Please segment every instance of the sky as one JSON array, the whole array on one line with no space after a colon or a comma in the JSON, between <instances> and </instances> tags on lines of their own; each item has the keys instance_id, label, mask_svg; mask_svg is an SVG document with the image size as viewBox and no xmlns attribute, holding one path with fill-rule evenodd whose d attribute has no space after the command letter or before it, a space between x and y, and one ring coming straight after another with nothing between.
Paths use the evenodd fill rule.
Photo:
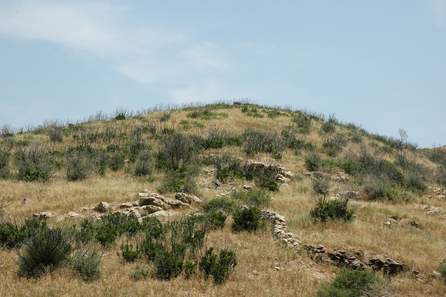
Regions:
<instances>
[{"instance_id":1,"label":"sky","mask_svg":"<svg viewBox=\"0 0 446 297\"><path fill-rule=\"evenodd\" d=\"M406 129L410 140L425 148L446 144L445 114L446 106L446 0L379 0L369 1L347 0L200 0L127 1L109 0L76 1L58 0L0 0L0 126L6 124L16 128L41 124L45 120L73 121L83 119L99 111L110 113L121 108L136 111L154 106L247 98L256 103L285 106L326 114L334 114L342 121L355 123L372 132L396 137L400 128Z\"/></svg>"}]
</instances>

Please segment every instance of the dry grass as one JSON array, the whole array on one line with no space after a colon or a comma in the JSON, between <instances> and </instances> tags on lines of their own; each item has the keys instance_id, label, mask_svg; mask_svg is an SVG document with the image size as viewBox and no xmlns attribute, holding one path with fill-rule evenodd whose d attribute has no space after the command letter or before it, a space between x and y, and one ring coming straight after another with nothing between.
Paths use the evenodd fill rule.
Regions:
<instances>
[{"instance_id":1,"label":"dry grass","mask_svg":"<svg viewBox=\"0 0 446 297\"><path fill-rule=\"evenodd\" d=\"M37 280L29 280L17 277L17 256L15 251L0 250L0 296L224 296L315 296L320 283L333 275L332 267L314 263L305 255L288 250L274 242L268 231L258 234L234 234L227 228L222 231L212 233L207 244L220 247L226 246L236 249L239 262L235 272L225 284L217 286L198 278L187 280L182 277L168 282L158 281L152 278L136 282L129 277L138 264L123 264L117 255L117 247L104 251L102 279L91 283L83 283L70 269L60 269ZM286 216L290 230L298 235L305 243L320 243L328 247L361 250L371 253L382 254L398 259L424 274L429 275L446 255L446 228L444 215L428 215L419 207L420 203L428 203L446 209L446 202L421 196L407 204L394 204L383 202L352 202L356 216L352 223L332 222L324 224L311 222L308 214L315 202L309 179L303 178L282 187L273 197L271 208ZM0 204L5 215L21 219L39 211L50 211L61 214L103 201L120 202L135 200L135 194L142 189L157 190L163 177L160 173L156 175L153 182L135 178L123 171L115 173L108 172L105 177L93 176L82 182L66 182L60 171L47 183L26 183L13 180L0 181ZM194 121L204 124L204 128L191 128L184 132L203 135L215 128L241 133L248 127L278 132L290 124L292 119L288 116L255 118L244 115L238 108L216 110L228 116L224 118L205 121L187 118L187 111L174 111L168 123L160 124L159 119L163 113L155 113L143 118L116 122L92 122L84 126L99 128L116 126L129 131L137 125L155 123L180 129L182 120ZM390 281L388 287L390 296L446 296L446 286L439 280L417 281L410 275L404 274ZM210 199L222 191L206 187L213 178L209 167L204 169L198 181L203 199ZM297 156L288 151L279 162L298 175L304 171L303 155ZM55 150L73 144L71 137L66 137L63 143L49 143L48 136L41 134L16 135L18 139L30 141L42 140ZM393 215L415 220L421 225L420 229L404 225L384 226L386 218ZM324 138L319 134L320 123L313 120L313 127L310 134L303 137L320 148ZM408 157L432 168L432 163L416 153L410 153ZM229 147L222 150L241 157L246 157L241 148ZM343 153L358 152L362 145L350 143ZM255 159L274 162L270 156L261 154ZM370 144L377 141L365 138L362 144L373 150ZM243 181L222 188L226 190L243 185ZM334 188L349 189L355 185L334 185ZM338 127L338 133L348 134L347 128Z\"/></svg>"}]
</instances>

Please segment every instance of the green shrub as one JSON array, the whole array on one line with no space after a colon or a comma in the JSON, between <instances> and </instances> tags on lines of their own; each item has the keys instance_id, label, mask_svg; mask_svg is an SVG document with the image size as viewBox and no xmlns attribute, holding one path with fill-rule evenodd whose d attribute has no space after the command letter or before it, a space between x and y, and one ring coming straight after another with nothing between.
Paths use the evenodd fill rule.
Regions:
<instances>
[{"instance_id":1,"label":"green shrub","mask_svg":"<svg viewBox=\"0 0 446 297\"><path fill-rule=\"evenodd\" d=\"M242 143L242 137L228 132L228 131L213 129L208 133L207 138L204 139L202 145L204 149L217 149L222 148L225 146L233 145L240 146Z\"/></svg>"},{"instance_id":2,"label":"green shrub","mask_svg":"<svg viewBox=\"0 0 446 297\"><path fill-rule=\"evenodd\" d=\"M102 151L98 151L94 157L93 163L95 168L96 173L101 176L104 176L106 171L108 160L107 154L104 151L100 150Z\"/></svg>"},{"instance_id":3,"label":"green shrub","mask_svg":"<svg viewBox=\"0 0 446 297\"><path fill-rule=\"evenodd\" d=\"M171 249L163 248L159 249L155 256L154 260L155 270L155 275L158 279L165 280L169 280L176 277L181 273L183 269L183 265L186 249L184 245L178 244L180 245L172 245Z\"/></svg>"},{"instance_id":4,"label":"green shrub","mask_svg":"<svg viewBox=\"0 0 446 297\"><path fill-rule=\"evenodd\" d=\"M155 160L153 156L148 150L140 151L136 159L134 171L134 175L137 176L147 176L151 175L154 169L155 165Z\"/></svg>"},{"instance_id":5,"label":"green shrub","mask_svg":"<svg viewBox=\"0 0 446 297\"><path fill-rule=\"evenodd\" d=\"M197 271L197 262L190 260L184 262L184 271L186 279L189 279L195 275Z\"/></svg>"},{"instance_id":6,"label":"green shrub","mask_svg":"<svg viewBox=\"0 0 446 297\"><path fill-rule=\"evenodd\" d=\"M346 143L345 139L342 135L338 134L337 134L333 137L328 138L323 142L323 147L325 151L328 155L335 158L345 145Z\"/></svg>"},{"instance_id":7,"label":"green shrub","mask_svg":"<svg viewBox=\"0 0 446 297\"><path fill-rule=\"evenodd\" d=\"M444 281L446 282L446 262L445 260L441 262L438 268L438 270L440 273Z\"/></svg>"},{"instance_id":8,"label":"green shrub","mask_svg":"<svg viewBox=\"0 0 446 297\"><path fill-rule=\"evenodd\" d=\"M161 143L161 149L159 153L159 165L164 168L176 170L183 167L189 163L195 158L199 151L199 145L197 145L197 140L192 137L180 134L171 134L173 135L168 135L162 138Z\"/></svg>"},{"instance_id":9,"label":"green shrub","mask_svg":"<svg viewBox=\"0 0 446 297\"><path fill-rule=\"evenodd\" d=\"M39 145L35 144L28 148L18 148L15 154L16 163L18 171L18 179L25 181L46 181L49 179L51 171L51 164L50 157L49 153L47 149Z\"/></svg>"},{"instance_id":10,"label":"green shrub","mask_svg":"<svg viewBox=\"0 0 446 297\"><path fill-rule=\"evenodd\" d=\"M184 169L176 171L169 171L161 186L159 190L163 193L168 192L176 192L193 193L197 193L197 185L195 179L196 174L195 169L184 168Z\"/></svg>"},{"instance_id":11,"label":"green shrub","mask_svg":"<svg viewBox=\"0 0 446 297\"><path fill-rule=\"evenodd\" d=\"M215 210L217 211L212 211L205 214L205 220L208 228L212 230L218 229L222 229L224 226L227 218L227 214L220 210Z\"/></svg>"},{"instance_id":12,"label":"green shrub","mask_svg":"<svg viewBox=\"0 0 446 297\"><path fill-rule=\"evenodd\" d=\"M275 159L280 159L284 150L285 150L285 145L282 140L280 136L274 133L267 132L263 132L252 129L247 129L244 134L245 140L245 151L248 155L252 155L263 152L264 153L271 153Z\"/></svg>"},{"instance_id":13,"label":"green shrub","mask_svg":"<svg viewBox=\"0 0 446 297\"><path fill-rule=\"evenodd\" d=\"M50 141L53 142L59 142L59 143L63 141L63 133L62 128L56 127L52 127L48 129L48 136Z\"/></svg>"},{"instance_id":14,"label":"green shrub","mask_svg":"<svg viewBox=\"0 0 446 297\"><path fill-rule=\"evenodd\" d=\"M9 161L10 156L9 152L1 148L0 149L0 179L8 178L10 174Z\"/></svg>"},{"instance_id":15,"label":"green shrub","mask_svg":"<svg viewBox=\"0 0 446 297\"><path fill-rule=\"evenodd\" d=\"M195 119L201 119L206 120L222 118L227 117L227 114L214 112L208 109L197 109L187 114L188 117Z\"/></svg>"},{"instance_id":16,"label":"green shrub","mask_svg":"<svg viewBox=\"0 0 446 297\"><path fill-rule=\"evenodd\" d=\"M89 159L83 153L79 152L71 152L67 153L66 160L66 177L68 181L76 181L85 179L88 175L90 168L89 163Z\"/></svg>"},{"instance_id":17,"label":"green shrub","mask_svg":"<svg viewBox=\"0 0 446 297\"><path fill-rule=\"evenodd\" d=\"M320 167L321 160L319 155L315 153L310 153L305 159L305 166L307 170L312 171L317 171L321 168Z\"/></svg>"},{"instance_id":18,"label":"green shrub","mask_svg":"<svg viewBox=\"0 0 446 297\"><path fill-rule=\"evenodd\" d=\"M42 220L32 218L30 219L26 219L23 225L20 226L16 224L9 222L0 222L0 246L11 249L20 247L23 243L35 234L40 231L47 228L46 222Z\"/></svg>"},{"instance_id":19,"label":"green shrub","mask_svg":"<svg viewBox=\"0 0 446 297\"><path fill-rule=\"evenodd\" d=\"M351 220L353 217L353 211L348 208L348 199L337 199L329 200L321 199L318 203L315 208L310 211L310 216L314 218L323 222L330 220L341 219L347 221Z\"/></svg>"},{"instance_id":20,"label":"green shrub","mask_svg":"<svg viewBox=\"0 0 446 297\"><path fill-rule=\"evenodd\" d=\"M255 207L239 208L234 214L233 217L233 221L232 230L235 232L245 231L252 232L256 231L264 227L265 223L260 210Z\"/></svg>"},{"instance_id":21,"label":"green shrub","mask_svg":"<svg viewBox=\"0 0 446 297\"><path fill-rule=\"evenodd\" d=\"M237 178L241 178L245 176L245 172L241 163L241 160L234 158L227 154L223 154L225 155L215 157L207 161L214 165L216 169L216 179L220 181L225 182L231 179Z\"/></svg>"},{"instance_id":22,"label":"green shrub","mask_svg":"<svg viewBox=\"0 0 446 297\"><path fill-rule=\"evenodd\" d=\"M381 179L373 179L365 185L364 190L366 194L368 199L373 200L388 200L392 201L397 200L400 196L400 192L397 187L388 182Z\"/></svg>"},{"instance_id":23,"label":"green shrub","mask_svg":"<svg viewBox=\"0 0 446 297\"><path fill-rule=\"evenodd\" d=\"M110 152L108 156L108 164L111 170L116 171L117 171L123 168L125 164L125 156L123 152L118 150L116 151Z\"/></svg>"},{"instance_id":24,"label":"green shrub","mask_svg":"<svg viewBox=\"0 0 446 297\"><path fill-rule=\"evenodd\" d=\"M256 186L261 187L259 188L265 189L270 191L275 192L279 191L279 188L280 186L278 182L275 178L270 175L266 174L261 174L257 176L256 176L255 180Z\"/></svg>"},{"instance_id":25,"label":"green shrub","mask_svg":"<svg viewBox=\"0 0 446 297\"><path fill-rule=\"evenodd\" d=\"M422 193L426 191L427 187L422 177L418 175L414 174L410 174L406 176L404 182L405 187L415 192Z\"/></svg>"},{"instance_id":26,"label":"green shrub","mask_svg":"<svg viewBox=\"0 0 446 297\"><path fill-rule=\"evenodd\" d=\"M222 211L223 213L227 215L231 214L235 211L237 204L236 206L236 202L232 199L224 197L218 197L208 201L208 202L202 205L203 209L206 213L210 213L218 211Z\"/></svg>"},{"instance_id":27,"label":"green shrub","mask_svg":"<svg viewBox=\"0 0 446 297\"><path fill-rule=\"evenodd\" d=\"M282 130L281 135L283 141L288 148L293 150L295 154L298 154L301 150L305 150L310 151L314 149L314 146L310 143L306 142L303 140L297 138L294 134L293 130L289 128L285 128L287 129Z\"/></svg>"},{"instance_id":28,"label":"green shrub","mask_svg":"<svg viewBox=\"0 0 446 297\"><path fill-rule=\"evenodd\" d=\"M296 113L293 119L299 132L304 134L308 134L310 131L312 120L309 116L303 113L299 112L297 113Z\"/></svg>"},{"instance_id":29,"label":"green shrub","mask_svg":"<svg viewBox=\"0 0 446 297\"><path fill-rule=\"evenodd\" d=\"M211 275L215 283L220 284L227 280L237 264L237 261L235 252L229 249L222 249L218 255L214 254L214 250L212 247L207 250L201 258L199 264L199 268L202 272L207 280Z\"/></svg>"},{"instance_id":30,"label":"green shrub","mask_svg":"<svg viewBox=\"0 0 446 297\"><path fill-rule=\"evenodd\" d=\"M336 131L336 127L337 121L334 115L330 115L329 119L323 122L321 126L321 132L323 133L330 134L335 132Z\"/></svg>"},{"instance_id":31,"label":"green shrub","mask_svg":"<svg viewBox=\"0 0 446 297\"><path fill-rule=\"evenodd\" d=\"M373 272L368 270L342 270L331 283L323 285L318 292L318 297L348 297L379 296L382 282L380 278Z\"/></svg>"},{"instance_id":32,"label":"green shrub","mask_svg":"<svg viewBox=\"0 0 446 297\"><path fill-rule=\"evenodd\" d=\"M27 277L38 277L43 274L54 269L62 264L62 262L66 260L70 253L71 247L60 229L43 229L32 237L25 243L19 256L19 275Z\"/></svg>"},{"instance_id":33,"label":"green shrub","mask_svg":"<svg viewBox=\"0 0 446 297\"><path fill-rule=\"evenodd\" d=\"M243 191L238 191L232 194L232 198L239 201L244 204L251 206L260 207L269 206L269 205L271 201L271 196L268 192L261 190L253 189L249 189L251 190Z\"/></svg>"},{"instance_id":34,"label":"green shrub","mask_svg":"<svg viewBox=\"0 0 446 297\"><path fill-rule=\"evenodd\" d=\"M312 180L312 186L313 190L316 194L321 195L325 200L325 198L329 193L330 183L328 178L324 177L317 177Z\"/></svg>"},{"instance_id":35,"label":"green shrub","mask_svg":"<svg viewBox=\"0 0 446 297\"><path fill-rule=\"evenodd\" d=\"M163 235L165 231L162 224L158 218L154 217L145 217L143 220L142 224L141 229L150 239L160 239Z\"/></svg>"},{"instance_id":36,"label":"green shrub","mask_svg":"<svg viewBox=\"0 0 446 297\"><path fill-rule=\"evenodd\" d=\"M126 243L121 245L121 255L123 259L127 262L133 262L139 258L141 254L140 253L140 249L130 243Z\"/></svg>"},{"instance_id":37,"label":"green shrub","mask_svg":"<svg viewBox=\"0 0 446 297\"><path fill-rule=\"evenodd\" d=\"M102 255L94 250L84 249L75 252L71 260L71 264L72 268L78 272L83 281L92 281L97 279L100 277L101 269L101 265Z\"/></svg>"},{"instance_id":38,"label":"green shrub","mask_svg":"<svg viewBox=\"0 0 446 297\"><path fill-rule=\"evenodd\" d=\"M149 271L150 272L148 268L144 266L137 266L132 274L132 279L137 280L135 281L143 280L147 279L149 275Z\"/></svg>"}]
</instances>

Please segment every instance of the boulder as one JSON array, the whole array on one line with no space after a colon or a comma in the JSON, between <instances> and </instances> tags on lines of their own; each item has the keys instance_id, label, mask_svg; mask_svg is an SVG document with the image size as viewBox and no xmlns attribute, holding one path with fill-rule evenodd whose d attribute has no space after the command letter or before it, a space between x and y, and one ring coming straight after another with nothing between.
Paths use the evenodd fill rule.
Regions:
<instances>
[{"instance_id":1,"label":"boulder","mask_svg":"<svg viewBox=\"0 0 446 297\"><path fill-rule=\"evenodd\" d=\"M133 208L132 210L137 211L142 216L146 216L156 212L164 210L161 207L153 205L146 205L137 208Z\"/></svg>"},{"instance_id":2,"label":"boulder","mask_svg":"<svg viewBox=\"0 0 446 297\"><path fill-rule=\"evenodd\" d=\"M163 196L157 193L150 193L144 192L138 194L139 198L139 206L152 205L160 207L163 209L168 209L169 205L164 201L165 199Z\"/></svg>"},{"instance_id":3,"label":"boulder","mask_svg":"<svg viewBox=\"0 0 446 297\"><path fill-rule=\"evenodd\" d=\"M382 256L376 256L369 259L368 264L370 267L376 271L381 271L385 274L390 276L395 275L401 272L406 270L407 266L401 263L400 263L393 259Z\"/></svg>"},{"instance_id":4,"label":"boulder","mask_svg":"<svg viewBox=\"0 0 446 297\"><path fill-rule=\"evenodd\" d=\"M175 199L184 203L190 204L195 203L200 203L202 202L201 199L194 195L181 192L175 194Z\"/></svg>"},{"instance_id":5,"label":"boulder","mask_svg":"<svg viewBox=\"0 0 446 297\"><path fill-rule=\"evenodd\" d=\"M131 208L135 205L132 204L134 203L128 202L124 203L121 203L119 207L119 208L124 209Z\"/></svg>"}]
</instances>

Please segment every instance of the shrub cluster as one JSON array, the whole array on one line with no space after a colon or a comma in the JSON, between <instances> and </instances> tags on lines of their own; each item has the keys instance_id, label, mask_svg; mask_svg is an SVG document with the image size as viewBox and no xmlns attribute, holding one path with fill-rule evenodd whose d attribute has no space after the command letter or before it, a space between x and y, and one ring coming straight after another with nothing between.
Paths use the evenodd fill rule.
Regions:
<instances>
[{"instance_id":1,"label":"shrub cluster","mask_svg":"<svg viewBox=\"0 0 446 297\"><path fill-rule=\"evenodd\" d=\"M256 207L241 207L234 212L233 217L233 221L232 230L235 232L245 231L252 232L262 229L265 225L265 222L260 210Z\"/></svg>"},{"instance_id":2,"label":"shrub cluster","mask_svg":"<svg viewBox=\"0 0 446 297\"><path fill-rule=\"evenodd\" d=\"M341 219L345 221L350 221L353 217L353 210L348 208L348 199L333 199L331 200L321 199L317 204L310 212L310 216L314 218L323 222L330 220Z\"/></svg>"},{"instance_id":3,"label":"shrub cluster","mask_svg":"<svg viewBox=\"0 0 446 297\"><path fill-rule=\"evenodd\" d=\"M93 281L99 278L101 273L101 267L102 255L98 252L96 250L83 248L83 249L76 251L72 257L70 261L71 266L74 270L78 272L83 281Z\"/></svg>"},{"instance_id":4,"label":"shrub cluster","mask_svg":"<svg viewBox=\"0 0 446 297\"><path fill-rule=\"evenodd\" d=\"M24 221L25 222L21 225L14 223L5 221L0 223L0 247L10 248L16 248L21 247L24 242L31 238L34 234L38 233L42 230L48 229L46 222L35 218L31 218Z\"/></svg>"},{"instance_id":5,"label":"shrub cluster","mask_svg":"<svg viewBox=\"0 0 446 297\"><path fill-rule=\"evenodd\" d=\"M32 146L25 148L21 147L17 149L15 154L16 164L18 171L18 179L25 181L46 181L49 179L52 167L50 159L50 155L47 149L40 145L34 144Z\"/></svg>"},{"instance_id":6,"label":"shrub cluster","mask_svg":"<svg viewBox=\"0 0 446 297\"><path fill-rule=\"evenodd\" d=\"M65 161L66 173L66 177L68 181L76 181L85 179L89 175L90 165L89 159L84 153L77 151L71 151L66 153Z\"/></svg>"},{"instance_id":7,"label":"shrub cluster","mask_svg":"<svg viewBox=\"0 0 446 297\"><path fill-rule=\"evenodd\" d=\"M199 264L200 271L202 271L206 279L212 276L215 283L220 284L227 280L230 274L234 269L237 264L237 260L235 252L231 250L227 249L223 249L217 254L214 253L214 248L210 247L212 248L207 249L203 256L201 258Z\"/></svg>"},{"instance_id":8,"label":"shrub cluster","mask_svg":"<svg viewBox=\"0 0 446 297\"><path fill-rule=\"evenodd\" d=\"M252 155L263 152L264 153L271 153L274 158L279 159L282 157L282 154L285 149L285 146L280 136L276 133L264 132L252 129L247 129L244 134L245 140L245 151L248 155Z\"/></svg>"},{"instance_id":9,"label":"shrub cluster","mask_svg":"<svg viewBox=\"0 0 446 297\"><path fill-rule=\"evenodd\" d=\"M10 156L9 152L4 149L0 148L0 179L8 178L10 174L9 161Z\"/></svg>"},{"instance_id":10,"label":"shrub cluster","mask_svg":"<svg viewBox=\"0 0 446 297\"><path fill-rule=\"evenodd\" d=\"M382 286L382 281L374 272L367 270L342 270L331 283L328 283L322 286L318 292L318 297L346 297L379 296Z\"/></svg>"},{"instance_id":11,"label":"shrub cluster","mask_svg":"<svg viewBox=\"0 0 446 297\"><path fill-rule=\"evenodd\" d=\"M312 120L311 117L306 114L301 112L297 112L293 118L293 122L294 122L299 132L303 134L307 134L311 131L310 130L312 124Z\"/></svg>"}]
</instances>

